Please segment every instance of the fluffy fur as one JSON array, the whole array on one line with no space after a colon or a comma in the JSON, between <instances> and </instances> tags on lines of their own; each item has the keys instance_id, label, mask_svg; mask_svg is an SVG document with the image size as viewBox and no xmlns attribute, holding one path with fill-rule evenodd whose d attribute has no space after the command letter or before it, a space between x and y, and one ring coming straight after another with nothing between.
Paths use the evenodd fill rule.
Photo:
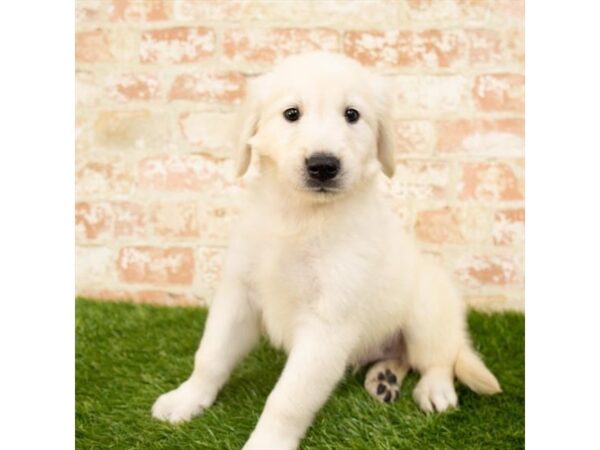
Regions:
<instances>
[{"instance_id":1,"label":"fluffy fur","mask_svg":"<svg viewBox=\"0 0 600 450\"><path fill-rule=\"evenodd\" d=\"M501 391L498 382L471 348L466 330L464 305L447 274L420 252L384 202L375 184L380 172L392 177L394 168L392 132L388 123L387 94L383 79L372 74L356 62L337 54L312 53L290 58L252 83L239 127L239 146L236 158L238 175L244 175L254 154L260 161L260 173L252 190L250 201L231 243L220 287L212 304L191 377L178 388L159 397L151 411L156 418L174 423L189 420L210 406L237 363L252 349L262 332L289 354L285 369L267 401L262 416L243 449L295 449L319 408L323 405L348 366L367 360L400 332L405 350L402 361L422 375L412 395L423 411L444 410L457 404L454 382L455 375L477 393L490 394ZM305 160L316 152L326 152L339 158L342 167L335 186L323 193L307 187ZM302 112L298 122L286 121L281 112L295 106ZM348 124L343 115L348 106L360 111L360 120Z\"/></svg>"}]
</instances>

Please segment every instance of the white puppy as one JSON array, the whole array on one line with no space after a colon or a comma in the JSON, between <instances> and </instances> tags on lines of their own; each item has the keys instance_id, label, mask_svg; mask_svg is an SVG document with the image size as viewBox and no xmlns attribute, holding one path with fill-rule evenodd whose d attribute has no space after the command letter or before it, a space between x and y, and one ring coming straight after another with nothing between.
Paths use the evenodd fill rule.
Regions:
<instances>
[{"instance_id":1,"label":"white puppy","mask_svg":"<svg viewBox=\"0 0 600 450\"><path fill-rule=\"evenodd\" d=\"M152 409L153 417L174 423L189 420L210 406L237 363L254 347L262 329L274 344L290 354L283 373L269 396L257 425L244 449L294 449L349 365L377 361L367 374L365 385L373 396L384 401L394 400L403 377L411 367L422 375L412 395L423 411L442 411L457 405L454 376L478 393L491 394L501 391L498 382L471 348L465 325L464 305L447 274L421 253L382 200L375 183L380 171L391 177L394 172L394 146L388 118L388 93L382 78L375 76L354 61L338 54L312 53L291 57L251 84L239 129L238 175L246 173L253 152L259 158L260 172L247 209L231 242L221 285L210 309L205 331L195 358L193 374L180 387L159 397Z\"/></svg>"}]
</instances>

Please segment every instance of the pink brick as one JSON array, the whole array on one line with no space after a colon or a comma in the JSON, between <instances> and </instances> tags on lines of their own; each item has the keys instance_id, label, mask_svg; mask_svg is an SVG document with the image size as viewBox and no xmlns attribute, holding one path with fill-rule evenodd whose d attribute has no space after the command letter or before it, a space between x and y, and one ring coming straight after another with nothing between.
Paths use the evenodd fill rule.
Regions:
<instances>
[{"instance_id":1,"label":"pink brick","mask_svg":"<svg viewBox=\"0 0 600 450\"><path fill-rule=\"evenodd\" d=\"M511 28L502 30L482 29L474 29L466 30L466 36L469 43L469 58L471 66L498 65L520 65L524 63L525 52L524 47L524 34L521 28Z\"/></svg>"},{"instance_id":2,"label":"pink brick","mask_svg":"<svg viewBox=\"0 0 600 450\"><path fill-rule=\"evenodd\" d=\"M424 242L442 244L489 243L491 232L491 214L487 209L475 207L463 208L457 208L444 207L440 208L418 211L414 230L417 238Z\"/></svg>"},{"instance_id":3,"label":"pink brick","mask_svg":"<svg viewBox=\"0 0 600 450\"><path fill-rule=\"evenodd\" d=\"M523 75L519 74L486 74L477 76L474 83L473 92L475 102L478 108L483 111L513 111L521 114L524 112L525 90L525 80Z\"/></svg>"},{"instance_id":4,"label":"pink brick","mask_svg":"<svg viewBox=\"0 0 600 450\"><path fill-rule=\"evenodd\" d=\"M76 33L75 42L75 54L76 62L81 63L99 63L112 61L114 58L112 54L108 35L101 28L93 31L80 32Z\"/></svg>"},{"instance_id":5,"label":"pink brick","mask_svg":"<svg viewBox=\"0 0 600 450\"><path fill-rule=\"evenodd\" d=\"M172 13L173 2L170 0L112 0L109 10L111 20L119 22L152 22L168 20Z\"/></svg>"},{"instance_id":6,"label":"pink brick","mask_svg":"<svg viewBox=\"0 0 600 450\"><path fill-rule=\"evenodd\" d=\"M289 55L314 50L321 50L336 51L338 47L338 35L336 31L325 29L279 28L272 29L257 29L231 30L225 32L223 39L223 51L226 58L236 62L245 62L267 64L271 64Z\"/></svg>"},{"instance_id":7,"label":"pink brick","mask_svg":"<svg viewBox=\"0 0 600 450\"><path fill-rule=\"evenodd\" d=\"M77 246L75 250L75 272L77 287L92 286L97 284L114 282L114 255L111 249L103 247L91 247Z\"/></svg>"},{"instance_id":8,"label":"pink brick","mask_svg":"<svg viewBox=\"0 0 600 450\"><path fill-rule=\"evenodd\" d=\"M142 73L125 73L127 74L114 75L110 76L107 82L107 92L110 98L120 102L152 100L159 98L161 92L159 80L156 76Z\"/></svg>"},{"instance_id":9,"label":"pink brick","mask_svg":"<svg viewBox=\"0 0 600 450\"><path fill-rule=\"evenodd\" d=\"M419 212L416 219L415 228L415 234L418 239L422 241L436 243L461 243L465 242L460 229L459 218L455 211L447 207L434 210L427 210Z\"/></svg>"},{"instance_id":10,"label":"pink brick","mask_svg":"<svg viewBox=\"0 0 600 450\"><path fill-rule=\"evenodd\" d=\"M378 67L450 68L457 68L465 63L467 55L467 47L464 35L461 31L451 30L429 30L421 32L403 31L352 31L344 34L344 50L346 54L358 60L363 64Z\"/></svg>"},{"instance_id":11,"label":"pink brick","mask_svg":"<svg viewBox=\"0 0 600 450\"><path fill-rule=\"evenodd\" d=\"M520 266L514 258L499 255L471 254L463 254L456 262L456 275L459 281L470 287L495 286L505 286L518 284L521 278L521 271Z\"/></svg>"},{"instance_id":12,"label":"pink brick","mask_svg":"<svg viewBox=\"0 0 600 450\"><path fill-rule=\"evenodd\" d=\"M141 237L145 235L145 226L144 213L143 209L140 205L128 202L78 202L76 205L76 230L78 238L88 240L94 240L110 238Z\"/></svg>"},{"instance_id":13,"label":"pink brick","mask_svg":"<svg viewBox=\"0 0 600 450\"><path fill-rule=\"evenodd\" d=\"M446 162L441 162L414 160L406 161L402 160L396 166L396 173L393 179L384 181L388 187L388 192L397 199L440 199L446 196L450 179L450 167Z\"/></svg>"},{"instance_id":14,"label":"pink brick","mask_svg":"<svg viewBox=\"0 0 600 450\"><path fill-rule=\"evenodd\" d=\"M208 156L192 155L180 155L178 156L159 156L143 159L139 164L139 185L142 189L167 192L197 191L227 194L235 184L232 178L231 162L216 159ZM227 177L228 167L231 171L231 177Z\"/></svg>"},{"instance_id":15,"label":"pink brick","mask_svg":"<svg viewBox=\"0 0 600 450\"><path fill-rule=\"evenodd\" d=\"M233 113L201 112L185 112L180 114L178 123L182 135L186 142L201 151L209 151L213 154L217 154L229 157L233 152L235 132L234 124L236 123L237 116Z\"/></svg>"},{"instance_id":16,"label":"pink brick","mask_svg":"<svg viewBox=\"0 0 600 450\"><path fill-rule=\"evenodd\" d=\"M194 275L194 255L192 249L184 247L161 248L145 246L123 247L119 252L117 262L117 270L120 280L129 283L150 283L159 285L172 284L179 284L188 285L192 283Z\"/></svg>"},{"instance_id":17,"label":"pink brick","mask_svg":"<svg viewBox=\"0 0 600 450\"><path fill-rule=\"evenodd\" d=\"M467 24L484 22L489 17L489 11L488 2L484 0L407 0L406 5L408 18L411 23L418 22L436 22L457 21L463 24Z\"/></svg>"},{"instance_id":18,"label":"pink brick","mask_svg":"<svg viewBox=\"0 0 600 450\"><path fill-rule=\"evenodd\" d=\"M108 16L107 12L106 1L104 0L87 0L83 1L75 1L75 20L76 24L85 23L101 22L106 20Z\"/></svg>"},{"instance_id":19,"label":"pink brick","mask_svg":"<svg viewBox=\"0 0 600 450\"><path fill-rule=\"evenodd\" d=\"M98 114L94 123L94 138L96 146L111 149L123 149L129 151L133 149L170 149L172 139L169 117L166 113L156 112L145 110L102 111Z\"/></svg>"},{"instance_id":20,"label":"pink brick","mask_svg":"<svg viewBox=\"0 0 600 450\"><path fill-rule=\"evenodd\" d=\"M506 163L468 162L462 164L462 172L461 179L459 183L459 198L466 200L497 201L514 201L523 200L524 196L524 181L521 167L513 167Z\"/></svg>"},{"instance_id":21,"label":"pink brick","mask_svg":"<svg viewBox=\"0 0 600 450\"><path fill-rule=\"evenodd\" d=\"M477 119L457 119L455 120L447 120L438 122L438 138L435 150L440 153L462 153L482 155L494 155L508 157L522 157L524 153L525 138L524 134L525 128L523 119L491 119L487 120Z\"/></svg>"},{"instance_id":22,"label":"pink brick","mask_svg":"<svg viewBox=\"0 0 600 450\"><path fill-rule=\"evenodd\" d=\"M126 194L132 189L134 181L133 174L133 169L127 161L118 156L101 156L97 155L92 157L86 156L78 156L76 160L76 169L75 178L76 194L79 196L98 196L112 194Z\"/></svg>"},{"instance_id":23,"label":"pink brick","mask_svg":"<svg viewBox=\"0 0 600 450\"><path fill-rule=\"evenodd\" d=\"M164 202L151 204L149 215L149 224L153 235L161 237L197 237L199 233L198 224L198 216L196 204L193 202Z\"/></svg>"},{"instance_id":24,"label":"pink brick","mask_svg":"<svg viewBox=\"0 0 600 450\"><path fill-rule=\"evenodd\" d=\"M152 30L147 31L143 33L140 49L140 61L144 63L183 63L198 62L211 56L215 50L215 32L211 29L200 27L177 27L171 28Z\"/></svg>"},{"instance_id":25,"label":"pink brick","mask_svg":"<svg viewBox=\"0 0 600 450\"><path fill-rule=\"evenodd\" d=\"M523 24L525 13L525 0L494 0L491 4L492 9L491 9L493 20L502 22L509 21L516 21Z\"/></svg>"},{"instance_id":26,"label":"pink brick","mask_svg":"<svg viewBox=\"0 0 600 450\"><path fill-rule=\"evenodd\" d=\"M196 74L183 74L178 76L175 80L171 88L169 95L169 100L184 100L206 102L213 102L231 104L239 104L245 95L246 80L240 73L232 72L217 73L203 72Z\"/></svg>"},{"instance_id":27,"label":"pink brick","mask_svg":"<svg viewBox=\"0 0 600 450\"><path fill-rule=\"evenodd\" d=\"M472 108L472 102L471 83L467 78L461 75L441 75L437 76L425 75L400 75L394 78L393 87L393 92L395 99L394 106L396 114L411 116L416 112L433 116L447 112L455 113L462 110L468 110Z\"/></svg>"},{"instance_id":28,"label":"pink brick","mask_svg":"<svg viewBox=\"0 0 600 450\"><path fill-rule=\"evenodd\" d=\"M523 208L519 208L517 209L509 209L496 212L493 227L493 233L494 243L497 245L523 245L525 234L525 212Z\"/></svg>"},{"instance_id":29,"label":"pink brick","mask_svg":"<svg viewBox=\"0 0 600 450\"><path fill-rule=\"evenodd\" d=\"M421 154L427 154L431 153L435 137L435 130L432 122L424 121L402 120L396 122L394 125L396 150L400 155L416 153Z\"/></svg>"}]
</instances>

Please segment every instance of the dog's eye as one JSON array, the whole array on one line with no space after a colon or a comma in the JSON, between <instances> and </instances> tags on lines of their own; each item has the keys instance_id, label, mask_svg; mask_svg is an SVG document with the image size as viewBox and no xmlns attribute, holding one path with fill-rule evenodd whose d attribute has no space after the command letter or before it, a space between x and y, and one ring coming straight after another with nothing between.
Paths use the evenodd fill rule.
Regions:
<instances>
[{"instance_id":1,"label":"dog's eye","mask_svg":"<svg viewBox=\"0 0 600 450\"><path fill-rule=\"evenodd\" d=\"M349 123L353 123L357 122L360 116L359 112L356 110L352 108L347 108L344 114L347 122Z\"/></svg>"},{"instance_id":2,"label":"dog's eye","mask_svg":"<svg viewBox=\"0 0 600 450\"><path fill-rule=\"evenodd\" d=\"M297 121L300 117L300 112L298 108L289 108L284 111L283 114L284 118L288 121L293 122Z\"/></svg>"}]
</instances>

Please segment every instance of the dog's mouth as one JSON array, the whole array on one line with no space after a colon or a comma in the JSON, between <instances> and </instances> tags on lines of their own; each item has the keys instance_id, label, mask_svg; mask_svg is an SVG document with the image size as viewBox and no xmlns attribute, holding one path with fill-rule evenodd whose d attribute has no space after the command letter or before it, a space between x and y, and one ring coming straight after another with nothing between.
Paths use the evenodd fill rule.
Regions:
<instances>
[{"instance_id":1,"label":"dog's mouth","mask_svg":"<svg viewBox=\"0 0 600 450\"><path fill-rule=\"evenodd\" d=\"M338 182L332 183L314 183L309 180L306 184L306 190L310 192L325 195L331 195L339 193L343 190Z\"/></svg>"}]
</instances>

